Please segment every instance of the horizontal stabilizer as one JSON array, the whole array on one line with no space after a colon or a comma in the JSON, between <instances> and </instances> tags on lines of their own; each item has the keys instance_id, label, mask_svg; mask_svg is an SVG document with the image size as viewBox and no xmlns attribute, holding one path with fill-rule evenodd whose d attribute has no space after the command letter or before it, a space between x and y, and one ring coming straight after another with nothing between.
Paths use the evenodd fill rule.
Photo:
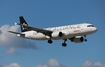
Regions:
<instances>
[{"instance_id":1,"label":"horizontal stabilizer","mask_svg":"<svg viewBox=\"0 0 105 67\"><path fill-rule=\"evenodd\" d=\"M26 35L18 32L11 31L7 31L14 34L19 34L20 36L24 36Z\"/></svg>"},{"instance_id":2,"label":"horizontal stabilizer","mask_svg":"<svg viewBox=\"0 0 105 67\"><path fill-rule=\"evenodd\" d=\"M8 32L16 34L20 34L22 33L12 31L8 31Z\"/></svg>"}]
</instances>

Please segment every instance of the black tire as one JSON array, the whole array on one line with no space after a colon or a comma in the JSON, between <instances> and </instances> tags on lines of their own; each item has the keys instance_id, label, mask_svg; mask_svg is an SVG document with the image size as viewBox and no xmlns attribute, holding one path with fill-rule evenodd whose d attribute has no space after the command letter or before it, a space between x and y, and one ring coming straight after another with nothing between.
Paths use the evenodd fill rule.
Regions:
<instances>
[{"instance_id":1,"label":"black tire","mask_svg":"<svg viewBox=\"0 0 105 67\"><path fill-rule=\"evenodd\" d=\"M52 44L52 40L48 40L48 43Z\"/></svg>"},{"instance_id":2,"label":"black tire","mask_svg":"<svg viewBox=\"0 0 105 67\"><path fill-rule=\"evenodd\" d=\"M65 47L68 45L66 43L62 43L62 46Z\"/></svg>"},{"instance_id":3,"label":"black tire","mask_svg":"<svg viewBox=\"0 0 105 67\"><path fill-rule=\"evenodd\" d=\"M87 39L85 39L85 42L87 42Z\"/></svg>"}]
</instances>

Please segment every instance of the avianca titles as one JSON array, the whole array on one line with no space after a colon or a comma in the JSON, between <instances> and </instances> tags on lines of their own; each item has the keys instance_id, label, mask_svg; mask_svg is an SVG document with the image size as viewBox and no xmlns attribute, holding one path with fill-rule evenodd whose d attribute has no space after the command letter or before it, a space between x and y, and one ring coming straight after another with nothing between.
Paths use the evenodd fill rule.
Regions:
<instances>
[{"instance_id":1,"label":"avianca titles","mask_svg":"<svg viewBox=\"0 0 105 67\"><path fill-rule=\"evenodd\" d=\"M86 36L94 33L98 30L97 29L93 24L87 23L76 24L63 26L54 27L48 28L43 28L43 29L30 26L28 24L24 18L25 17L21 16L19 17L20 23L15 23L16 25L20 25L21 29L21 34L20 32L8 31L11 33L15 34L20 37L25 38L31 39L34 40L47 40L49 44L50 42L50 45L53 41L51 40L61 40L61 39L65 41L62 43L62 46L66 47L67 46L66 41L69 40L72 42L79 43L81 43L85 41L86 42L87 41Z\"/></svg>"}]
</instances>

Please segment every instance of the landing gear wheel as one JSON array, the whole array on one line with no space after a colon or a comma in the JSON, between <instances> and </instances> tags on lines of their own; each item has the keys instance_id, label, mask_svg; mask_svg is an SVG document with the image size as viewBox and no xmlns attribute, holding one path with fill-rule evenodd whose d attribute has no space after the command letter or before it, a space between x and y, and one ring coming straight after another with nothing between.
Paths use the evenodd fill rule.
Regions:
<instances>
[{"instance_id":1,"label":"landing gear wheel","mask_svg":"<svg viewBox=\"0 0 105 67\"><path fill-rule=\"evenodd\" d=\"M65 43L67 40L68 39L64 39L64 43L62 43L62 46L65 47L68 45Z\"/></svg>"},{"instance_id":2,"label":"landing gear wheel","mask_svg":"<svg viewBox=\"0 0 105 67\"><path fill-rule=\"evenodd\" d=\"M48 43L52 44L52 40L48 40Z\"/></svg>"},{"instance_id":3,"label":"landing gear wheel","mask_svg":"<svg viewBox=\"0 0 105 67\"><path fill-rule=\"evenodd\" d=\"M85 42L87 42L87 39L85 39Z\"/></svg>"},{"instance_id":4,"label":"landing gear wheel","mask_svg":"<svg viewBox=\"0 0 105 67\"><path fill-rule=\"evenodd\" d=\"M62 43L62 46L65 47L68 45L66 43Z\"/></svg>"}]
</instances>

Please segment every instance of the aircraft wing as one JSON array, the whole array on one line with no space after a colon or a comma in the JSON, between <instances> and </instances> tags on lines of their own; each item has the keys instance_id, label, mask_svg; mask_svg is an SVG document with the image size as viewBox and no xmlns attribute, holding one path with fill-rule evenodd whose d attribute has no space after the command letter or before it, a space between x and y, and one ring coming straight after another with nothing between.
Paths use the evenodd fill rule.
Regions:
<instances>
[{"instance_id":1,"label":"aircraft wing","mask_svg":"<svg viewBox=\"0 0 105 67\"><path fill-rule=\"evenodd\" d=\"M51 37L51 33L54 31L51 31L43 29L38 28L25 25L21 24L16 24L19 25L23 26L29 30L33 30L44 34Z\"/></svg>"}]
</instances>

